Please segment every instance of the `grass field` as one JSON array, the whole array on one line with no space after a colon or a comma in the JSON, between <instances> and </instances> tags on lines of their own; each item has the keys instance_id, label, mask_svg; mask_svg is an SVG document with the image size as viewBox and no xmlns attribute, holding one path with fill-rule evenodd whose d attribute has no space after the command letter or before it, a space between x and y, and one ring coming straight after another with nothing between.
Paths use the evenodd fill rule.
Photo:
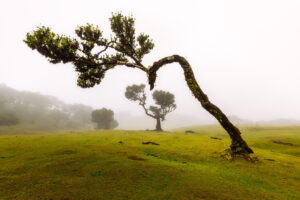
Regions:
<instances>
[{"instance_id":1,"label":"grass field","mask_svg":"<svg viewBox=\"0 0 300 200\"><path fill-rule=\"evenodd\" d=\"M200 199L245 200L259 199L264 200L300 200L300 127L242 127L243 136L255 152L260 161L256 163L251 163L241 159L230 162L219 156L231 143L225 132L221 128L214 126L204 126L202 127L192 127L166 132L127 131L123 130L109 131L94 131L57 133L0 135L0 199L11 199L76 200L109 200L132 199L163 200L170 199L183 200L187 199L194 200ZM275 140L292 143L293 146L272 143ZM145 145L141 143L149 141L158 143L161 145ZM184 133L185 129L194 130L195 133ZM210 139L211 136L218 137L223 140Z\"/></svg>"}]
</instances>

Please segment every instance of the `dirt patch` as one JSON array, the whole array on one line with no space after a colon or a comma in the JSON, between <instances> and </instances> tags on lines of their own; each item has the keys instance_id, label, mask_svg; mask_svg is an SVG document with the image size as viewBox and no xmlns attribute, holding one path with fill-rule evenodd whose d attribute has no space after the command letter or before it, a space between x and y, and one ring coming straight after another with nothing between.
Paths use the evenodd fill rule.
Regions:
<instances>
[{"instance_id":1,"label":"dirt patch","mask_svg":"<svg viewBox=\"0 0 300 200\"><path fill-rule=\"evenodd\" d=\"M222 140L221 138L215 137L210 137L211 139Z\"/></svg>"},{"instance_id":2,"label":"dirt patch","mask_svg":"<svg viewBox=\"0 0 300 200\"><path fill-rule=\"evenodd\" d=\"M274 162L276 160L272 159L263 159L265 160Z\"/></svg>"},{"instance_id":3,"label":"dirt patch","mask_svg":"<svg viewBox=\"0 0 300 200\"><path fill-rule=\"evenodd\" d=\"M141 143L146 145L148 144L157 145L161 145L159 144L154 142L148 141L150 142L143 142Z\"/></svg>"},{"instance_id":4,"label":"dirt patch","mask_svg":"<svg viewBox=\"0 0 300 200\"><path fill-rule=\"evenodd\" d=\"M52 153L51 155L65 155L78 153L74 150L63 150L61 151L57 151Z\"/></svg>"},{"instance_id":5,"label":"dirt patch","mask_svg":"<svg viewBox=\"0 0 300 200\"><path fill-rule=\"evenodd\" d=\"M136 156L129 156L128 158L132 160L141 161L145 161L147 160Z\"/></svg>"},{"instance_id":6,"label":"dirt patch","mask_svg":"<svg viewBox=\"0 0 300 200\"><path fill-rule=\"evenodd\" d=\"M190 130L186 130L185 133L196 133L194 131Z\"/></svg>"},{"instance_id":7,"label":"dirt patch","mask_svg":"<svg viewBox=\"0 0 300 200\"><path fill-rule=\"evenodd\" d=\"M285 145L292 146L294 146L294 144L280 141L273 141L273 143Z\"/></svg>"}]
</instances>

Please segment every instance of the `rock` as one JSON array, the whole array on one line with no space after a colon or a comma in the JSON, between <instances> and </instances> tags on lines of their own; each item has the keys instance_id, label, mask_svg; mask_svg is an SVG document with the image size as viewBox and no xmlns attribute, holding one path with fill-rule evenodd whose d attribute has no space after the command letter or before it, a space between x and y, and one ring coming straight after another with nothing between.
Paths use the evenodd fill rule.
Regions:
<instances>
[{"instance_id":1,"label":"rock","mask_svg":"<svg viewBox=\"0 0 300 200\"><path fill-rule=\"evenodd\" d=\"M212 139L221 140L223 139L216 137L211 137L213 136L209 137Z\"/></svg>"},{"instance_id":2,"label":"rock","mask_svg":"<svg viewBox=\"0 0 300 200\"><path fill-rule=\"evenodd\" d=\"M190 130L186 130L185 133L196 133L194 131Z\"/></svg>"},{"instance_id":3,"label":"rock","mask_svg":"<svg viewBox=\"0 0 300 200\"><path fill-rule=\"evenodd\" d=\"M277 141L273 141L273 143L282 144L283 145L294 146L294 144L285 142Z\"/></svg>"},{"instance_id":4,"label":"rock","mask_svg":"<svg viewBox=\"0 0 300 200\"><path fill-rule=\"evenodd\" d=\"M141 143L146 145L146 144L159 145L159 144L154 142L148 141L150 142L143 142Z\"/></svg>"}]
</instances>

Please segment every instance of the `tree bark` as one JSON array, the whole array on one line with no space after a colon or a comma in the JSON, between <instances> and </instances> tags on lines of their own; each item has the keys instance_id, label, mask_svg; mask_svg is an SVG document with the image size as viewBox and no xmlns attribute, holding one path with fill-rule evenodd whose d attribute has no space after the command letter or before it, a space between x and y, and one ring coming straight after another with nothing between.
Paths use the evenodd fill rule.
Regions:
<instances>
[{"instance_id":1,"label":"tree bark","mask_svg":"<svg viewBox=\"0 0 300 200\"><path fill-rule=\"evenodd\" d=\"M156 127L155 131L163 131L161 127L161 121L160 117L157 117L156 120Z\"/></svg>"},{"instance_id":2,"label":"tree bark","mask_svg":"<svg viewBox=\"0 0 300 200\"><path fill-rule=\"evenodd\" d=\"M215 105L210 102L206 94L202 91L195 78L191 66L185 58L178 55L174 55L172 56L166 57L154 63L149 69L148 75L150 87L150 89L153 89L156 78L156 73L159 69L161 67L167 64L176 62L180 64L184 72L185 79L188 86L195 97L201 104L203 108L216 118L221 125L226 131L230 137L232 142L230 147L232 155L237 154L246 154L253 153L252 149L248 147L247 143L243 139L241 136L241 133L238 128L233 125L229 120L225 114Z\"/></svg>"}]
</instances>

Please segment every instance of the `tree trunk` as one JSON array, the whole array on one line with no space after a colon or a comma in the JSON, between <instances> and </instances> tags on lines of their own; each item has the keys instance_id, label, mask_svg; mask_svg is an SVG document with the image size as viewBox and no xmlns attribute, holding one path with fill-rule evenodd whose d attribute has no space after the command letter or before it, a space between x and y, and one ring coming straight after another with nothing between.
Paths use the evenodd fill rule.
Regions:
<instances>
[{"instance_id":1,"label":"tree trunk","mask_svg":"<svg viewBox=\"0 0 300 200\"><path fill-rule=\"evenodd\" d=\"M161 121L160 117L157 117L156 120L156 127L155 131L163 131L161 127Z\"/></svg>"},{"instance_id":2,"label":"tree trunk","mask_svg":"<svg viewBox=\"0 0 300 200\"><path fill-rule=\"evenodd\" d=\"M109 122L105 122L104 127L102 127L106 130L109 130L110 128L110 123Z\"/></svg>"},{"instance_id":3,"label":"tree trunk","mask_svg":"<svg viewBox=\"0 0 300 200\"><path fill-rule=\"evenodd\" d=\"M172 56L166 57L154 63L149 69L148 75L149 80L150 88L153 89L156 78L156 73L159 68L166 64L169 64L174 62L178 62L181 66L184 71L185 79L188 86L197 100L199 101L204 109L214 116L229 135L232 141L231 146L231 155L238 154L246 154L253 153L252 148L251 150L241 136L241 133L238 128L233 125L229 120L225 114L215 105L210 102L206 94L202 91L197 82L194 76L194 74L190 65L185 58L177 55Z\"/></svg>"}]
</instances>

